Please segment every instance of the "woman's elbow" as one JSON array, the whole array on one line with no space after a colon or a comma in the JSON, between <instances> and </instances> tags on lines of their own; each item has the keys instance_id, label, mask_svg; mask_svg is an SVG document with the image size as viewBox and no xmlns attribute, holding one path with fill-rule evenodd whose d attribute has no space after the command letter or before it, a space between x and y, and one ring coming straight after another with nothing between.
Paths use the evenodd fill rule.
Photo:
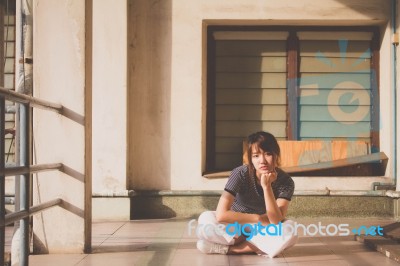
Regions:
<instances>
[{"instance_id":1,"label":"woman's elbow","mask_svg":"<svg viewBox=\"0 0 400 266\"><path fill-rule=\"evenodd\" d=\"M283 219L276 219L276 220L271 222L271 223L276 224L283 223L285 219L286 218L281 218Z\"/></svg>"},{"instance_id":2,"label":"woman's elbow","mask_svg":"<svg viewBox=\"0 0 400 266\"><path fill-rule=\"evenodd\" d=\"M268 217L270 222L270 223L275 224L279 224L279 223L284 221L285 219L286 218L282 215L280 215L278 216Z\"/></svg>"}]
</instances>

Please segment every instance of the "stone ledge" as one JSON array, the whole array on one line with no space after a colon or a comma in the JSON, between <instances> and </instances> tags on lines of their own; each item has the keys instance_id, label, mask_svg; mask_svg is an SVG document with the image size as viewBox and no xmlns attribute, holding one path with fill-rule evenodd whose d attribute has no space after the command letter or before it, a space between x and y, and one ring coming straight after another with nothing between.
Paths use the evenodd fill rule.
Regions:
<instances>
[{"instance_id":1,"label":"stone ledge","mask_svg":"<svg viewBox=\"0 0 400 266\"><path fill-rule=\"evenodd\" d=\"M350 195L295 195L292 199L288 213L288 217L394 217L394 199L385 196L377 195L361 195L356 196ZM184 218L196 218L203 211L216 209L220 194L200 195L184 195L170 194L172 195L153 193L145 193L131 198L131 219L171 218L175 217Z\"/></svg>"},{"instance_id":2,"label":"stone ledge","mask_svg":"<svg viewBox=\"0 0 400 266\"><path fill-rule=\"evenodd\" d=\"M210 190L206 191L200 190L183 190L141 191L126 190L121 192L96 194L93 198L93 220L112 220L121 219L125 220L134 219L168 218L176 217L181 218L197 218L200 213L207 210L215 210L222 190ZM353 191L337 191L336 190L296 190L289 208L288 216L295 218L298 217L395 217L400 211L400 203L398 199L399 192L393 191L365 191L361 190Z\"/></svg>"},{"instance_id":3,"label":"stone ledge","mask_svg":"<svg viewBox=\"0 0 400 266\"><path fill-rule=\"evenodd\" d=\"M294 193L295 196L327 196L331 195L342 196L379 196L377 197L386 196L392 198L400 198L400 191L372 190L334 190L326 189L324 190L296 190ZM223 190L159 190L142 190L144 191L136 190L130 190L127 196L133 197L144 196L208 196L221 195Z\"/></svg>"},{"instance_id":4,"label":"stone ledge","mask_svg":"<svg viewBox=\"0 0 400 266\"><path fill-rule=\"evenodd\" d=\"M381 236L372 236L356 235L355 237L357 241L363 243L370 248L379 252L383 254L387 257L397 262L398 263L400 263L400 247L399 243L391 239L385 238Z\"/></svg>"}]
</instances>

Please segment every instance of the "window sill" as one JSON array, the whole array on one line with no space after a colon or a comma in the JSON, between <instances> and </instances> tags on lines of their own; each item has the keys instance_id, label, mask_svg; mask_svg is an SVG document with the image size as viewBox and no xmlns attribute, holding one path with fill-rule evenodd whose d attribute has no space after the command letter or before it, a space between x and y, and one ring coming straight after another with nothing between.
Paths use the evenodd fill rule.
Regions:
<instances>
[{"instance_id":1,"label":"window sill","mask_svg":"<svg viewBox=\"0 0 400 266\"><path fill-rule=\"evenodd\" d=\"M210 179L227 178L228 178L231 172L232 171L219 171L221 172L216 171L215 172L205 173L204 172L203 177Z\"/></svg>"},{"instance_id":2,"label":"window sill","mask_svg":"<svg viewBox=\"0 0 400 266\"><path fill-rule=\"evenodd\" d=\"M361 156L351 157L344 159L335 160L331 161L299 166L287 167L281 168L290 175L293 176L384 176L385 174L388 158L384 152L380 152Z\"/></svg>"},{"instance_id":3,"label":"window sill","mask_svg":"<svg viewBox=\"0 0 400 266\"><path fill-rule=\"evenodd\" d=\"M346 176L346 177L353 176L384 176L385 174L388 158L383 152L361 156L346 158L332 161L300 166L286 167L282 167L282 170L286 172L293 177L293 176L310 177ZM205 173L203 176L209 179L226 178L230 176L230 171L222 171L218 172Z\"/></svg>"}]
</instances>

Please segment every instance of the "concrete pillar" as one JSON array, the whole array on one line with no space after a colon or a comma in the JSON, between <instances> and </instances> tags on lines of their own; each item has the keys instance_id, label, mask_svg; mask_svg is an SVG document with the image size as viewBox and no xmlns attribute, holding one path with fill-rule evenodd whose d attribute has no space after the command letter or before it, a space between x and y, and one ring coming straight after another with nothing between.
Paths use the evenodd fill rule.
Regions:
<instances>
[{"instance_id":1,"label":"concrete pillar","mask_svg":"<svg viewBox=\"0 0 400 266\"><path fill-rule=\"evenodd\" d=\"M395 133L397 137L397 143L395 147L394 148L397 155L396 165L397 165L397 173L394 173L394 176L396 176L396 191L400 191L400 176L399 172L400 168L400 158L399 154L400 136L400 132L399 128L400 122L400 93L399 89L400 81L400 62L399 58L400 52L400 47L398 44L396 47L396 73L394 73L396 76L396 86L397 98L396 96L397 108L396 121L397 127L394 131L394 135ZM400 34L400 20L399 16L400 12L400 4L398 0L395 0L397 8L395 12L396 21L396 25L394 25L396 28L397 38L399 38ZM399 215L399 213L396 214Z\"/></svg>"},{"instance_id":2,"label":"concrete pillar","mask_svg":"<svg viewBox=\"0 0 400 266\"><path fill-rule=\"evenodd\" d=\"M127 188L127 162L126 158L127 150L127 113L126 109L127 103L126 97L127 91L127 18L126 1L103 0L93 1L93 85L94 89L93 96L93 193L105 196L116 194L124 194Z\"/></svg>"},{"instance_id":3,"label":"concrete pillar","mask_svg":"<svg viewBox=\"0 0 400 266\"><path fill-rule=\"evenodd\" d=\"M129 149L128 153L129 167L129 189L171 189L171 126L172 54L172 0L159 1L151 0L128 0L128 7L128 85L129 89L128 96L129 109L128 114ZM188 86L186 90L192 90ZM187 42L187 46L192 45ZM187 60L191 60L188 56Z\"/></svg>"},{"instance_id":4,"label":"concrete pillar","mask_svg":"<svg viewBox=\"0 0 400 266\"><path fill-rule=\"evenodd\" d=\"M93 156L92 160L93 172L93 219L109 219L128 220L130 216L130 201L127 189L127 73L127 1L97 0L93 2L93 122Z\"/></svg>"},{"instance_id":5,"label":"concrete pillar","mask_svg":"<svg viewBox=\"0 0 400 266\"><path fill-rule=\"evenodd\" d=\"M57 0L36 0L33 7L34 17L33 47L34 77L34 96L50 101L62 104L65 108L65 116L36 108L33 113L33 164L62 162L65 166L64 172L52 171L33 175L33 205L48 201L55 198L61 198L66 203L61 207L55 207L34 216L33 221L34 253L50 253L83 252L85 247L90 247L90 241L85 243L85 230L91 230L85 223L85 219L90 224L90 201L85 206L85 187L91 186L90 178L85 160L85 135L85 131L90 123L90 119L85 121L85 86L91 83L86 83L86 53L90 44L85 42L85 5L91 1Z\"/></svg>"}]
</instances>

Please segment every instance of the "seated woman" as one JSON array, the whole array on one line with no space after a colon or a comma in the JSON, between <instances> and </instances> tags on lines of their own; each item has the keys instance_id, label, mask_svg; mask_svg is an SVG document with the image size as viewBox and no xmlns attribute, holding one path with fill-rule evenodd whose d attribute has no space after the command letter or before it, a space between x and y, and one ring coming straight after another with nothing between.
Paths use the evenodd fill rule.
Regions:
<instances>
[{"instance_id":1,"label":"seated woman","mask_svg":"<svg viewBox=\"0 0 400 266\"><path fill-rule=\"evenodd\" d=\"M218 204L216 211L208 211L201 213L197 223L204 225L210 224L216 227L220 224L260 224L264 226L271 224L292 224L293 222L285 219L289 204L294 191L294 183L291 177L279 168L280 162L280 149L276 139L272 134L265 132L258 132L248 136L248 147L247 154L249 164L237 167L232 171ZM243 236L233 235L226 232L218 233L202 230L197 231L199 239L196 247L203 253L237 254L246 253L256 253L260 255L267 255L272 258L286 248L294 245L297 240L297 235L276 236L261 234L256 234L249 241ZM200 228L207 228L206 225Z\"/></svg>"}]
</instances>

